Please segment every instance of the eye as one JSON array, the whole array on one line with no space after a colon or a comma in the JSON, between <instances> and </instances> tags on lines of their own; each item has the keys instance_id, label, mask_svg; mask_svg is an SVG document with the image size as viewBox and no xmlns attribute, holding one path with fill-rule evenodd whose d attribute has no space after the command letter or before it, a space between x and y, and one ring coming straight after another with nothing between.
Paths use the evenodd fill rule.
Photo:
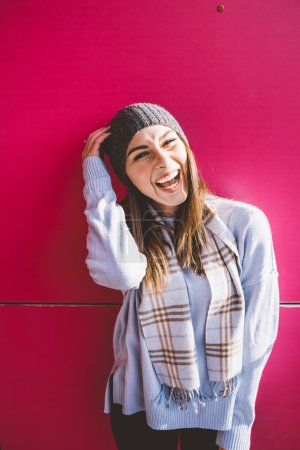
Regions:
<instances>
[{"instance_id":1,"label":"eye","mask_svg":"<svg viewBox=\"0 0 300 450\"><path fill-rule=\"evenodd\" d=\"M175 138L165 141L163 145L164 145L171 142L177 140Z\"/></svg>"},{"instance_id":2,"label":"eye","mask_svg":"<svg viewBox=\"0 0 300 450\"><path fill-rule=\"evenodd\" d=\"M135 158L134 156L134 160L135 162L138 158L139 160L141 156L150 152L144 151L142 152L140 152Z\"/></svg>"},{"instance_id":3,"label":"eye","mask_svg":"<svg viewBox=\"0 0 300 450\"><path fill-rule=\"evenodd\" d=\"M147 151L142 151L144 152L140 152L137 156L134 157L134 161L138 160L139 159L144 155L150 153ZM169 140L168 140L163 143L163 145L168 144L176 140L176 138L174 138Z\"/></svg>"}]
</instances>

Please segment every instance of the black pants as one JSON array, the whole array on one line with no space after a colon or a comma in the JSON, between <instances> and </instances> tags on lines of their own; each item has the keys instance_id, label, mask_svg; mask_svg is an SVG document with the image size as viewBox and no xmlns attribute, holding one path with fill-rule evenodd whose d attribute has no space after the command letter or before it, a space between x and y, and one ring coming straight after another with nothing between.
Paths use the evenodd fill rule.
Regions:
<instances>
[{"instance_id":1,"label":"black pants","mask_svg":"<svg viewBox=\"0 0 300 450\"><path fill-rule=\"evenodd\" d=\"M217 430L198 428L188 428L169 430L157 430L153 429L147 424L145 411L141 411L130 415L126 415L122 413L122 405L113 403L113 373L110 378L110 392L112 408L110 419L111 430L113 434L115 441L118 450L177 450L179 436L181 450L218 450L219 448L215 443L217 434Z\"/></svg>"}]
</instances>

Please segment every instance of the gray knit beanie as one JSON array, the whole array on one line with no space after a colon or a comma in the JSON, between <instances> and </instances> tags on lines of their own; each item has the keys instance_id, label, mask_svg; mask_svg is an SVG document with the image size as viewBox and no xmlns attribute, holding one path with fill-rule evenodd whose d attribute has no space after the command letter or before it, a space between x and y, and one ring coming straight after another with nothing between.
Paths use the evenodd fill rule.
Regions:
<instances>
[{"instance_id":1,"label":"gray knit beanie","mask_svg":"<svg viewBox=\"0 0 300 450\"><path fill-rule=\"evenodd\" d=\"M176 120L166 109L159 105L150 103L135 103L125 107L117 112L110 123L111 126L109 130L112 133L104 140L100 146L100 154L108 154L112 166L122 183L128 186L130 182L126 174L125 168L126 164L126 154L129 143L135 134L142 129L150 126L159 124L167 126L179 133L188 145L188 141L182 129Z\"/></svg>"}]
</instances>

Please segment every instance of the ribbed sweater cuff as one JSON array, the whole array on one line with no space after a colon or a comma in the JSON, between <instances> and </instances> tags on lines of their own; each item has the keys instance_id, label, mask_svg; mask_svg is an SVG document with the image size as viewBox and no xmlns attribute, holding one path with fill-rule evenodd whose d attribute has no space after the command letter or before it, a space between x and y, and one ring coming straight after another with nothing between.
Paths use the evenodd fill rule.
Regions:
<instances>
[{"instance_id":1,"label":"ribbed sweater cuff","mask_svg":"<svg viewBox=\"0 0 300 450\"><path fill-rule=\"evenodd\" d=\"M232 428L229 430L218 431L217 435L216 444L222 448L226 450L250 450L250 444L251 426L246 425L236 419L232 423Z\"/></svg>"},{"instance_id":2,"label":"ribbed sweater cuff","mask_svg":"<svg viewBox=\"0 0 300 450\"><path fill-rule=\"evenodd\" d=\"M98 156L90 156L83 159L82 163L83 171L83 176L85 183L84 191L103 190L112 189L111 180L109 173L103 160Z\"/></svg>"}]
</instances>

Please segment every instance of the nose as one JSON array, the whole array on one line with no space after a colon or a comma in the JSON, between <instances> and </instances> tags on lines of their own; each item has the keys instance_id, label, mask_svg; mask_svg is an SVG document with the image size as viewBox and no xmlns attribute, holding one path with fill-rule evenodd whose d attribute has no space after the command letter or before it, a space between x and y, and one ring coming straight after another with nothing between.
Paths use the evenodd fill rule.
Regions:
<instances>
[{"instance_id":1,"label":"nose","mask_svg":"<svg viewBox=\"0 0 300 450\"><path fill-rule=\"evenodd\" d=\"M164 168L168 167L164 164L162 163L160 164L155 166L155 168L159 169L160 168Z\"/></svg>"},{"instance_id":2,"label":"nose","mask_svg":"<svg viewBox=\"0 0 300 450\"><path fill-rule=\"evenodd\" d=\"M170 162L169 156L168 156L163 152L158 151L156 152L155 163L155 168L166 168L169 166Z\"/></svg>"}]
</instances>

